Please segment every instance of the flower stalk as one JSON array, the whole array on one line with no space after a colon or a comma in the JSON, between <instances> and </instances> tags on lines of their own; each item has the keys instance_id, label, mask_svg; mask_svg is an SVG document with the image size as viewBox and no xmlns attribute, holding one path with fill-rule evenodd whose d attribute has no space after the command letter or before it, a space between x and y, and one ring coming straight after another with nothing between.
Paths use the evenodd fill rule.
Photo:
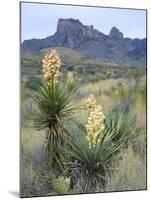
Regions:
<instances>
[{"instance_id":1,"label":"flower stalk","mask_svg":"<svg viewBox=\"0 0 151 200\"><path fill-rule=\"evenodd\" d=\"M96 104L96 101L93 95L89 95L91 96L87 99L86 103L88 111L87 110L88 115L86 127L87 134L87 138L89 142L89 146L90 148L95 147L95 146L99 140L98 141L98 137L102 131L103 131L105 127L104 125L104 121L105 117L102 111L102 107L101 106Z\"/></svg>"},{"instance_id":2,"label":"flower stalk","mask_svg":"<svg viewBox=\"0 0 151 200\"><path fill-rule=\"evenodd\" d=\"M42 62L43 62L43 70L42 70L44 75L44 79L47 83L50 86L56 83L58 83L59 69L61 65L61 62L59 56L56 51L57 50L52 50L46 54Z\"/></svg>"}]
</instances>

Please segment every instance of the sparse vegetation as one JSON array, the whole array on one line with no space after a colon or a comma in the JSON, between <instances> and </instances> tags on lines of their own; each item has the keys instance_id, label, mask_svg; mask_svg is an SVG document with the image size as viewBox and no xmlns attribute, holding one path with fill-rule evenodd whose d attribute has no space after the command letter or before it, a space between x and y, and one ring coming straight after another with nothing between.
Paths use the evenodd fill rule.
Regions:
<instances>
[{"instance_id":1,"label":"sparse vegetation","mask_svg":"<svg viewBox=\"0 0 151 200\"><path fill-rule=\"evenodd\" d=\"M51 80L47 75L43 81L42 68L35 66L24 66L28 63L23 60L22 67L22 104L21 109L22 113L21 142L21 197L45 195L52 195L72 193L99 192L109 191L132 190L146 189L146 86L145 69L130 68L123 66L103 66L100 61L83 58L78 54L67 49L56 48L60 52L64 53L60 76ZM95 126L95 139L92 138L94 145L90 146L90 138L88 141L88 129L85 127L88 122L88 116L86 110L86 101L91 94L93 94L97 103L102 105L102 110L97 110L97 112L103 112L105 117L102 121L98 121L99 127ZM40 67L42 64L41 60L44 52L35 55L31 54L31 60L39 58L38 62ZM43 71L45 76L47 71ZM76 111L75 107L80 109ZM84 59L83 63L80 61ZM101 124L103 125L101 130Z\"/></svg>"}]
</instances>

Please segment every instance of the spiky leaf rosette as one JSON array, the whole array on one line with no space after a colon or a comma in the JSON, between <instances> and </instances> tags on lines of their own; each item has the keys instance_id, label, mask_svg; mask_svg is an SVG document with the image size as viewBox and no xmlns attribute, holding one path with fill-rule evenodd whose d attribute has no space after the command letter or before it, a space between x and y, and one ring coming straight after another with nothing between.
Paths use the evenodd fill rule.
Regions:
<instances>
[{"instance_id":1,"label":"spiky leaf rosette","mask_svg":"<svg viewBox=\"0 0 151 200\"><path fill-rule=\"evenodd\" d=\"M46 82L43 82L43 84L38 84L34 85L35 91L33 98L36 105L36 108L34 114L34 125L37 130L47 129L47 132L45 146L46 156L46 160L49 164L51 169L59 166L59 168L63 170L63 166L62 164L64 161L64 157L65 156L61 155L60 148L60 146L64 145L67 132L63 125L63 123L67 122L73 118L75 114L75 106L71 103L72 91L68 91L68 84L66 83L63 84L58 82L57 84L53 84L51 85Z\"/></svg>"},{"instance_id":2,"label":"spiky leaf rosette","mask_svg":"<svg viewBox=\"0 0 151 200\"><path fill-rule=\"evenodd\" d=\"M90 142L87 137L87 126L85 126L87 119L83 121L79 121L75 127L71 128L71 126L69 131L71 135L68 140L70 147L67 151L70 155L73 161L73 162L68 164L71 166L71 174L74 187L78 187L79 192L92 192L103 191L103 187L105 183L105 176L108 171L108 168L110 164L112 159L119 154L121 148L123 148L130 138L130 131L132 138L134 133L135 129L134 119L129 116L123 117L122 118L119 110L119 116L120 124L114 124L116 119L111 118L112 112L108 113L105 117L103 131L100 125L100 132L101 133L97 132L97 141L93 147L94 148L90 148ZM95 108L96 102L92 101ZM109 123L109 115L110 117L110 123Z\"/></svg>"},{"instance_id":3,"label":"spiky leaf rosette","mask_svg":"<svg viewBox=\"0 0 151 200\"><path fill-rule=\"evenodd\" d=\"M36 91L37 91L34 96L33 98L35 103L36 103L37 107L36 114L35 112L34 119L35 127L39 130L46 128L50 128L55 126L59 123L63 122L64 120L68 120L74 116L75 112L75 106L71 103L72 99L71 100L72 95L72 91L68 91L68 86L65 82L65 84L59 83L55 84L50 89L50 85L47 84L47 82L43 82L43 86L38 84L34 86Z\"/></svg>"},{"instance_id":4,"label":"spiky leaf rosette","mask_svg":"<svg viewBox=\"0 0 151 200\"><path fill-rule=\"evenodd\" d=\"M124 140L126 145L130 140L135 138L137 134L136 133L136 117L135 115L130 113L131 112L125 112L125 108L123 107L117 107L119 108L115 108L106 114L105 125L107 130L115 130L116 132L116 137L114 137L115 142L116 141L120 140Z\"/></svg>"}]
</instances>

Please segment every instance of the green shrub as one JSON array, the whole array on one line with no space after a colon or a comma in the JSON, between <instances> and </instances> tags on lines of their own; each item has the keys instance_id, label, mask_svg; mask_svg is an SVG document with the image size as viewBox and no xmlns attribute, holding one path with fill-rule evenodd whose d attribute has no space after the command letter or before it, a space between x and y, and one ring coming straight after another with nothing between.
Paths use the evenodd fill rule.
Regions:
<instances>
[{"instance_id":1,"label":"green shrub","mask_svg":"<svg viewBox=\"0 0 151 200\"><path fill-rule=\"evenodd\" d=\"M69 178L59 177L52 180L54 181L52 183L53 191L59 194L64 194L68 193L68 192L70 188L70 179Z\"/></svg>"},{"instance_id":2,"label":"green shrub","mask_svg":"<svg viewBox=\"0 0 151 200\"><path fill-rule=\"evenodd\" d=\"M132 69L134 68L130 68L127 72L125 76L126 78L130 80L134 80L136 85L139 83L141 76L142 78L143 72L143 71L139 69L134 69L136 68Z\"/></svg>"},{"instance_id":3,"label":"green shrub","mask_svg":"<svg viewBox=\"0 0 151 200\"><path fill-rule=\"evenodd\" d=\"M69 119L74 116L74 107L71 102L71 96L73 91L68 89L68 84L64 84L60 83L54 85L50 87L46 82L43 82L43 84L38 84L34 85L35 91L38 91L34 94L33 98L37 108L34 112L33 121L34 119L34 125L37 130L46 129L47 131L45 144L46 158L45 158L47 163L48 163L50 169L58 169L63 170L63 165L61 161L64 157L60 151L59 148L63 145L65 141L64 139L67 133L63 125L63 122L67 121Z\"/></svg>"},{"instance_id":4,"label":"green shrub","mask_svg":"<svg viewBox=\"0 0 151 200\"><path fill-rule=\"evenodd\" d=\"M101 191L105 188L106 176L107 171L111 161L121 148L123 148L133 134L130 135L130 133L133 133L135 127L134 126L132 118L126 117L128 118L121 117L122 115L118 115L118 120L117 117L109 123L112 118L108 119L111 114L106 116L105 124L105 128L103 132L99 135L97 143L94 148L90 148L88 143L86 130L84 121L83 123L79 122L76 127L70 131L70 136L68 140L70 148L70 150L66 150L73 160L70 164L71 170L71 175L74 188L78 189L79 192L92 192ZM117 128L115 128L116 126L117 124Z\"/></svg>"}]
</instances>

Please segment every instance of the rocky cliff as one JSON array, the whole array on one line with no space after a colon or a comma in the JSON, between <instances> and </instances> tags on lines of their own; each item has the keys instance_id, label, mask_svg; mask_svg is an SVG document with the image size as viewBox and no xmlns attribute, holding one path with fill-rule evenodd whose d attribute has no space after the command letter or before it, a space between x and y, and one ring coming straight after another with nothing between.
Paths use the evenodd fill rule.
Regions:
<instances>
[{"instance_id":1,"label":"rocky cliff","mask_svg":"<svg viewBox=\"0 0 151 200\"><path fill-rule=\"evenodd\" d=\"M65 47L73 49L79 52L83 55L87 56L91 58L97 58L120 64L128 62L131 66L134 62L136 66L146 66L146 38L142 39L137 39L125 38L123 33L119 31L116 27L112 27L108 35L107 35L95 29L92 25L88 26L84 25L77 19L61 19L61 17L58 21L56 33L54 35L47 37L43 39L37 39L25 40L21 45L21 52L24 53L41 50L41 49L53 47Z\"/></svg>"}]
</instances>

